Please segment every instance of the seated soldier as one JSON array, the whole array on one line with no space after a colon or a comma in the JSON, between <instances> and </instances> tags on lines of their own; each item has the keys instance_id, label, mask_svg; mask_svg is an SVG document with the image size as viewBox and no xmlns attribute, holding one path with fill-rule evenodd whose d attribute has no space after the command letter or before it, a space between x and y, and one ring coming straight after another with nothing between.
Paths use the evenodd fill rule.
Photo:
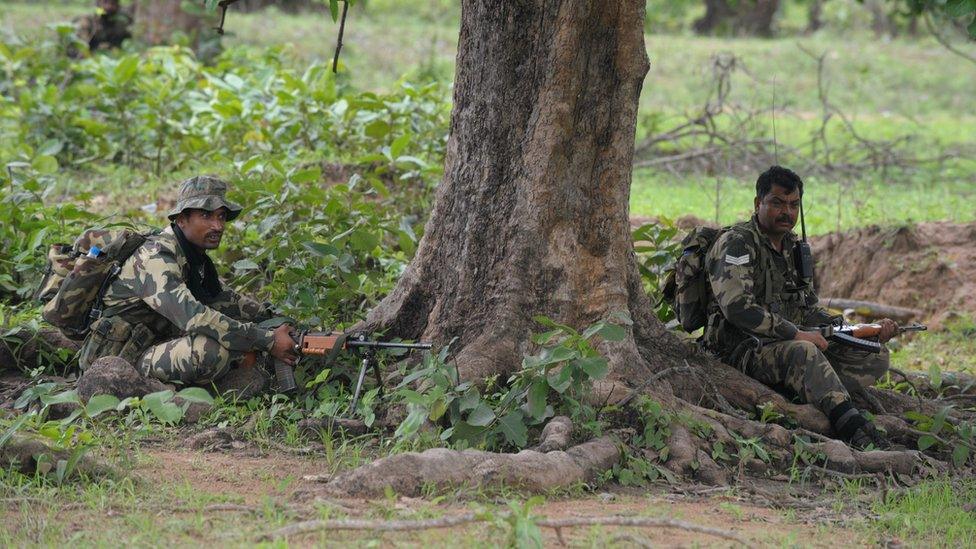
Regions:
<instances>
[{"instance_id":1,"label":"seated soldier","mask_svg":"<svg viewBox=\"0 0 976 549\"><path fill-rule=\"evenodd\" d=\"M754 202L755 211L750 221L739 223L721 235L709 251L705 264L709 277L712 295L704 337L707 348L726 362L767 385L786 390L804 402L813 404L829 418L836 435L857 447L888 446L872 423L854 407L849 393L871 385L887 371L889 362L886 348L881 354L874 354L825 340L821 333L810 328L831 323L835 318L818 306L812 283L800 278L794 259L797 236L791 231L796 226L804 182L790 169L774 166L758 177ZM883 319L879 340L883 344L898 332L898 325L890 319ZM755 353L749 346L757 338L764 343Z\"/></svg>"},{"instance_id":2,"label":"seated soldier","mask_svg":"<svg viewBox=\"0 0 976 549\"><path fill-rule=\"evenodd\" d=\"M217 381L241 361L248 351L267 352L288 364L295 364L294 342L289 333L291 328L285 324L274 330L267 330L254 323L270 316L259 303L222 287L215 266L206 251L219 247L227 222L237 217L243 208L225 199L227 183L214 177L199 176L183 181L175 207L169 212L170 226L147 240L122 266L119 275L108 287L104 296L102 317L94 323L81 351L79 363L83 370L104 354L99 348L106 338L128 337L135 345L126 345L128 357L140 373L163 381L189 385L205 385Z\"/></svg>"},{"instance_id":3,"label":"seated soldier","mask_svg":"<svg viewBox=\"0 0 976 549\"><path fill-rule=\"evenodd\" d=\"M122 42L132 36L129 28L133 22L130 15L121 10L119 0L96 0L97 10L96 14L79 17L74 21L78 38L89 44L89 49L93 52L101 48L116 48L121 47Z\"/></svg>"}]
</instances>

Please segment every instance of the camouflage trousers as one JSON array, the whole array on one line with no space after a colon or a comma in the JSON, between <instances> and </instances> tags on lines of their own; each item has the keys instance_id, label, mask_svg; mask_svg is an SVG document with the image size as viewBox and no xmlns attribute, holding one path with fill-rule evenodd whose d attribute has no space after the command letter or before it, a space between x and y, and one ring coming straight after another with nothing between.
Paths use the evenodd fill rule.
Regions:
<instances>
[{"instance_id":1,"label":"camouflage trousers","mask_svg":"<svg viewBox=\"0 0 976 549\"><path fill-rule=\"evenodd\" d=\"M200 335L188 335L157 344L149 348L138 362L137 369L144 375L156 378L166 382L175 382L187 385L204 385L212 383L222 377L243 357L244 353L232 352L214 339ZM248 322L257 320L260 308L258 303L246 298L240 303L220 297L207 306L235 319Z\"/></svg>"},{"instance_id":2,"label":"camouflage trousers","mask_svg":"<svg viewBox=\"0 0 976 549\"><path fill-rule=\"evenodd\" d=\"M137 370L144 375L166 382L177 382L184 385L198 385L212 383L228 372L233 362L243 357L242 353L233 353L221 345L216 340L200 335L189 335L151 346L138 362Z\"/></svg>"},{"instance_id":3,"label":"camouflage trousers","mask_svg":"<svg viewBox=\"0 0 976 549\"><path fill-rule=\"evenodd\" d=\"M878 354L863 351L835 343L830 343L826 351L822 352L811 342L793 340L773 342L765 345L749 362L745 371L748 375L772 387L784 389L805 403L813 404L827 415L838 404L850 399L850 394L872 385L889 369L889 355L887 349Z\"/></svg>"}]
</instances>

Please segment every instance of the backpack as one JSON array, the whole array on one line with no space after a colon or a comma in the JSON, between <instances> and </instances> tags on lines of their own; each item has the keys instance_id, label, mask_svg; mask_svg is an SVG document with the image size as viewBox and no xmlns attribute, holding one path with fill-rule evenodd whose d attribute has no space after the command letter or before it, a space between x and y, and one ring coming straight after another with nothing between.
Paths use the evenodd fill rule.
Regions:
<instances>
[{"instance_id":1,"label":"backpack","mask_svg":"<svg viewBox=\"0 0 976 549\"><path fill-rule=\"evenodd\" d=\"M709 250L722 234L732 227L727 227L720 229L700 226L691 230L681 242L682 253L671 270L666 275L662 293L664 299L673 309L683 329L690 333L705 326L707 319L709 302L712 300L709 279L705 267L705 260Z\"/></svg>"},{"instance_id":2,"label":"backpack","mask_svg":"<svg viewBox=\"0 0 976 549\"><path fill-rule=\"evenodd\" d=\"M47 269L35 297L45 303L42 312L44 320L56 327L69 339L84 340L92 322L101 316L103 296L109 285L121 270L122 265L147 239L150 234L142 234L127 228L117 229L89 229L82 233L72 245L54 244L49 248ZM88 253L97 247L97 255Z\"/></svg>"}]
</instances>

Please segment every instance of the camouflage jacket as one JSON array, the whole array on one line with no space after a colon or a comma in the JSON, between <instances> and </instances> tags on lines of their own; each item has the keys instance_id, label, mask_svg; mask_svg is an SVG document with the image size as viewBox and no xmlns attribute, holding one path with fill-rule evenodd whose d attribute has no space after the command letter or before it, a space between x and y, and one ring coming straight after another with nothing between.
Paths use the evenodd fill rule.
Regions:
<instances>
[{"instance_id":1,"label":"camouflage jacket","mask_svg":"<svg viewBox=\"0 0 976 549\"><path fill-rule=\"evenodd\" d=\"M94 51L102 47L115 48L121 46L122 42L132 36L129 29L132 24L132 17L124 11L111 14L93 14L76 18L74 22L76 27L78 37L89 44L90 51Z\"/></svg>"},{"instance_id":2,"label":"camouflage jacket","mask_svg":"<svg viewBox=\"0 0 976 549\"><path fill-rule=\"evenodd\" d=\"M239 352L271 350L274 340L272 331L260 328L256 324L238 319L258 320L267 314L263 307L255 301L227 290L221 293L217 302L206 306L194 297L185 283L185 272L187 261L172 229L168 227L159 234L152 237L125 262L118 276L109 286L104 297L104 317L122 317L130 326L143 325L155 336L144 344L144 349L162 341L185 335L204 335L217 341L229 350Z\"/></svg>"},{"instance_id":3,"label":"camouflage jacket","mask_svg":"<svg viewBox=\"0 0 976 549\"><path fill-rule=\"evenodd\" d=\"M741 342L751 335L764 339L787 340L793 339L799 326L816 326L830 322L832 317L827 311L816 306L818 299L812 287L803 282L796 270L793 254L797 236L791 233L783 237L782 252L776 250L768 238L760 230L754 215L751 220L733 226L721 235L708 252L705 263L709 278L713 299L709 302L708 318L705 330L705 344L711 350L724 357L729 356Z\"/></svg>"}]
</instances>

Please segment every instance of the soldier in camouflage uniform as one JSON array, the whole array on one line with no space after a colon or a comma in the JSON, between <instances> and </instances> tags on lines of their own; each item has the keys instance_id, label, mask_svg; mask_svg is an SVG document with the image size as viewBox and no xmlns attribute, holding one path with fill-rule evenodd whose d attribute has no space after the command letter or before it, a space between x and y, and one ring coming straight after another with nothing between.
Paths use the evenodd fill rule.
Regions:
<instances>
[{"instance_id":1,"label":"soldier in camouflage uniform","mask_svg":"<svg viewBox=\"0 0 976 549\"><path fill-rule=\"evenodd\" d=\"M101 48L117 48L121 46L122 42L132 36L129 28L133 22L131 16L120 8L119 0L98 0L96 4L98 13L81 17L75 20L76 31L78 38L89 44L89 49L93 52Z\"/></svg>"},{"instance_id":2,"label":"soldier in camouflage uniform","mask_svg":"<svg viewBox=\"0 0 976 549\"><path fill-rule=\"evenodd\" d=\"M856 446L887 446L872 423L853 406L850 394L872 384L888 370L888 353L874 354L826 341L819 331L809 330L837 320L817 305L818 300L809 281L801 279L794 261L795 234L791 232L796 223L802 191L802 180L790 170L775 165L760 176L756 184L755 212L751 220L733 226L722 234L708 252L705 263L713 297L710 303L705 331L705 345L723 360L763 383L780 389L816 406L827 415L838 435ZM885 318L879 339L883 344L897 332L899 326L893 321Z\"/></svg>"},{"instance_id":3,"label":"soldier in camouflage uniform","mask_svg":"<svg viewBox=\"0 0 976 549\"><path fill-rule=\"evenodd\" d=\"M272 331L261 327L258 322L270 316L261 304L222 287L215 268L205 251L219 247L226 223L240 215L241 207L225 199L226 183L214 177L198 176L184 181L175 207L168 215L171 225L146 241L122 266L119 275L106 289L102 316L93 323L80 355L80 368L85 369L101 356L119 355L133 363L142 374L168 382L199 385L208 384L222 377L250 352L269 353L289 364L295 364L294 342L289 335L290 328L286 323Z\"/></svg>"}]
</instances>

